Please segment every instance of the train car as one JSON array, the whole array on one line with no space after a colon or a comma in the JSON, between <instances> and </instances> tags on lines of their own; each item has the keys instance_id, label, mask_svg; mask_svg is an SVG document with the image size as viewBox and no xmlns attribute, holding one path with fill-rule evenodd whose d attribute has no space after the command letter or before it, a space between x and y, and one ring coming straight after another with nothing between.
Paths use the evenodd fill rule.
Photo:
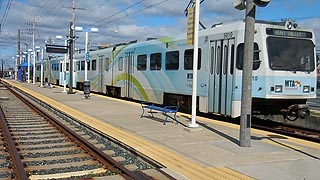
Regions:
<instances>
[{"instance_id":1,"label":"train car","mask_svg":"<svg viewBox=\"0 0 320 180\"><path fill-rule=\"evenodd\" d=\"M191 105L193 71L193 46L187 46L185 33L183 35L153 39L141 42L134 42L90 52L90 61L88 65L88 78L92 91L118 97L152 102L165 105L178 105L180 110L190 111ZM306 103L307 99L316 98L316 87L317 79L315 45L315 38L312 30L300 29L294 27L291 22L274 22L256 21L255 27L253 68L252 79L252 108L254 114L269 115L282 115L286 118L292 120L305 117L310 113ZM199 32L199 45L197 97L197 108L199 112L219 114L234 117L240 117L244 44L244 35L245 25L244 20L218 24ZM77 87L83 86L84 74L85 55L80 53L77 57L76 81Z\"/></svg>"},{"instance_id":2,"label":"train car","mask_svg":"<svg viewBox=\"0 0 320 180\"><path fill-rule=\"evenodd\" d=\"M51 84L63 86L64 80L66 80L66 84L68 84L69 72L69 62L65 63L64 58L65 57L59 56L51 56L50 59L44 59L43 61L39 62L36 63L36 81L41 82L41 64L43 67L43 78L43 83L48 85ZM65 66L65 71L64 69Z\"/></svg>"}]
</instances>

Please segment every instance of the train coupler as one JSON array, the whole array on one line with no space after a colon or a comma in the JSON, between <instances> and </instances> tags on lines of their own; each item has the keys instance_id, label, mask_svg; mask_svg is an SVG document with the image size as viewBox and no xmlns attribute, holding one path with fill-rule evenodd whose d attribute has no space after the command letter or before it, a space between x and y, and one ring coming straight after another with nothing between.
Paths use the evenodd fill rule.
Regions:
<instances>
[{"instance_id":1,"label":"train coupler","mask_svg":"<svg viewBox=\"0 0 320 180\"><path fill-rule=\"evenodd\" d=\"M307 118L310 114L310 109L309 111L308 105L304 104L296 104L289 106L288 109L282 109L281 112L283 115L284 119L287 119L291 121L294 121L299 118L303 119Z\"/></svg>"}]
</instances>

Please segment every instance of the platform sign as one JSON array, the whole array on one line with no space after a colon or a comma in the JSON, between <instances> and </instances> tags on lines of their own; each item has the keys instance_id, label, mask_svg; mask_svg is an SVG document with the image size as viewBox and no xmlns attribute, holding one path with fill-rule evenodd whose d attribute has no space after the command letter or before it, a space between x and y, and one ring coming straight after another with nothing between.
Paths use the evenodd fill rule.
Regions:
<instances>
[{"instance_id":1,"label":"platform sign","mask_svg":"<svg viewBox=\"0 0 320 180\"><path fill-rule=\"evenodd\" d=\"M68 53L68 46L54 45L48 45L47 43L46 48L46 52L49 53L57 53L64 54Z\"/></svg>"},{"instance_id":2,"label":"platform sign","mask_svg":"<svg viewBox=\"0 0 320 180\"><path fill-rule=\"evenodd\" d=\"M195 11L195 7L190 7L192 8L188 8L188 13L187 18L188 16L187 29L187 45L193 45L194 43L194 23Z\"/></svg>"},{"instance_id":3,"label":"platform sign","mask_svg":"<svg viewBox=\"0 0 320 180\"><path fill-rule=\"evenodd\" d=\"M90 56L88 51L86 54L86 62L89 62L90 60Z\"/></svg>"}]
</instances>

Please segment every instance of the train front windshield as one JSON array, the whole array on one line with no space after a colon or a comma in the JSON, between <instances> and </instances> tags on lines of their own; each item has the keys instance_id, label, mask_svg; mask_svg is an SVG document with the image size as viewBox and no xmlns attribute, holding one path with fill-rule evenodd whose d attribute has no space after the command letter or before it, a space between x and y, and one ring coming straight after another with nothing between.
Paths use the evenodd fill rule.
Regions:
<instances>
[{"instance_id":1,"label":"train front windshield","mask_svg":"<svg viewBox=\"0 0 320 180\"><path fill-rule=\"evenodd\" d=\"M300 71L311 72L315 70L314 53L314 46L313 42L309 40L297 39L286 38L272 37L268 37L267 40L268 53L269 61L269 65L272 70L293 71Z\"/></svg>"}]
</instances>

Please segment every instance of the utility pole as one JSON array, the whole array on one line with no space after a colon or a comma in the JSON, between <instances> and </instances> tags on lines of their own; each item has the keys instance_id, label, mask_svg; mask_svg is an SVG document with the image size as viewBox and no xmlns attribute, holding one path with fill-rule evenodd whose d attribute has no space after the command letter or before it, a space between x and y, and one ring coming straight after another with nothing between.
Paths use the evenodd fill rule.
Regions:
<instances>
[{"instance_id":1,"label":"utility pole","mask_svg":"<svg viewBox=\"0 0 320 180\"><path fill-rule=\"evenodd\" d=\"M48 87L51 88L52 87L51 82L51 77L52 69L52 65L51 60L53 56L50 54L48 54L49 68L48 66L49 70L49 74L48 83ZM47 41L47 44L50 45L53 43L53 42L50 36Z\"/></svg>"},{"instance_id":2,"label":"utility pole","mask_svg":"<svg viewBox=\"0 0 320 180\"><path fill-rule=\"evenodd\" d=\"M1 60L1 78L5 77L4 76L3 64L3 60Z\"/></svg>"},{"instance_id":3,"label":"utility pole","mask_svg":"<svg viewBox=\"0 0 320 180\"><path fill-rule=\"evenodd\" d=\"M252 109L252 73L254 53L254 38L255 18L256 6L265 7L269 4L270 0L236 0L233 4L236 9L241 10L246 9L245 20L245 27L244 46L243 67L242 84L241 107L240 130L240 141L239 145L242 147L251 147L251 131Z\"/></svg>"},{"instance_id":4,"label":"utility pole","mask_svg":"<svg viewBox=\"0 0 320 180\"><path fill-rule=\"evenodd\" d=\"M251 113L252 105L252 78L253 56L253 51L254 37L255 17L255 13L256 7L252 0L247 0L246 3L245 31L244 48L243 66L242 91L241 109L240 128L240 147L251 147L251 127L252 111Z\"/></svg>"},{"instance_id":5,"label":"utility pole","mask_svg":"<svg viewBox=\"0 0 320 180\"><path fill-rule=\"evenodd\" d=\"M68 94L73 94L73 58L74 50L75 42L74 44L75 38L75 14L76 16L75 11L76 7L75 6L75 0L73 0L72 7L72 22L70 22L70 34L69 47L70 47L69 51L70 55L69 53L70 60L69 65L69 89Z\"/></svg>"},{"instance_id":6,"label":"utility pole","mask_svg":"<svg viewBox=\"0 0 320 180\"><path fill-rule=\"evenodd\" d=\"M70 58L69 65L69 84L68 82L69 89L68 94L73 94L73 58L75 47L75 38L76 40L75 31L75 27L76 13L76 9L82 9L80 8L76 8L75 1L76 0L72 0L72 18L70 24L70 36L68 40L69 42L69 60Z\"/></svg>"}]
</instances>

